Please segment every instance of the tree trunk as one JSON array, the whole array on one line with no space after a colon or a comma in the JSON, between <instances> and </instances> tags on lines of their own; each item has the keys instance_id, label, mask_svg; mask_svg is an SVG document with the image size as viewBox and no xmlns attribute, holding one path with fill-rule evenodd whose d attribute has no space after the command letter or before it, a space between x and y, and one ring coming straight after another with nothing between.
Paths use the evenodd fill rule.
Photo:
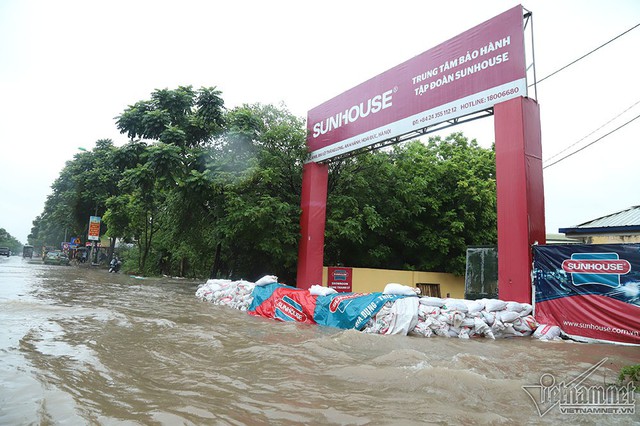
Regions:
<instances>
[{"instance_id":1,"label":"tree trunk","mask_svg":"<svg viewBox=\"0 0 640 426\"><path fill-rule=\"evenodd\" d=\"M213 265L211 270L210 277L211 279L219 277L218 276L220 266L221 244L221 242L219 242L216 247L216 251Z\"/></svg>"}]
</instances>

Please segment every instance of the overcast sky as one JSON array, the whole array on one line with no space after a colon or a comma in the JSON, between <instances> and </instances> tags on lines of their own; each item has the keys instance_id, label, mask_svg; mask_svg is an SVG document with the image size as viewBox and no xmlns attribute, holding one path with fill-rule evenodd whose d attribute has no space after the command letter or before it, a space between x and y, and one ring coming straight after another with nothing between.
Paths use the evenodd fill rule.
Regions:
<instances>
[{"instance_id":1,"label":"overcast sky","mask_svg":"<svg viewBox=\"0 0 640 426\"><path fill-rule=\"evenodd\" d=\"M82 148L92 149L98 139L111 138L118 147L126 142L126 136L118 133L113 119L134 102L148 98L155 89L176 88L180 85L218 86L228 109L246 103L284 103L293 114L306 118L307 110L519 4L515 1L245 1L66 1L0 0L0 226L25 244L35 216L41 214L52 184L66 163ZM574 145L546 165L594 141L640 114L640 54L640 28L636 28L598 51L537 85L537 97L541 112L543 159L549 158ZM546 225L550 233L640 204L640 118L580 152L544 170ZM533 13L536 74L539 80L640 23L640 0L570 1L531 0L521 4ZM445 130L444 134L459 130L488 148L494 140L492 117Z\"/></svg>"}]
</instances>

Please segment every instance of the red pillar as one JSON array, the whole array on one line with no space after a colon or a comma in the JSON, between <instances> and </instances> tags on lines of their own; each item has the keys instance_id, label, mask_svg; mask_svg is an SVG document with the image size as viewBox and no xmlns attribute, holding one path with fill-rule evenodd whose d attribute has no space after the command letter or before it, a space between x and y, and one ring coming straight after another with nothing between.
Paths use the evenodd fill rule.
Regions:
<instances>
[{"instance_id":1,"label":"red pillar","mask_svg":"<svg viewBox=\"0 0 640 426\"><path fill-rule=\"evenodd\" d=\"M324 238L326 211L328 176L328 164L308 163L304 165L303 172L301 204L302 213L300 222L301 230L301 237L299 247L297 277L297 287L303 289L309 289L313 284L322 285L322 281L324 246Z\"/></svg>"},{"instance_id":2,"label":"red pillar","mask_svg":"<svg viewBox=\"0 0 640 426\"><path fill-rule=\"evenodd\" d=\"M545 229L540 116L538 104L531 99L520 97L495 105L494 110L494 120L496 145L497 213L498 229L498 286L499 298L503 300L531 303L532 296L531 291L532 256L530 246L536 243L542 244L546 242Z\"/></svg>"}]
</instances>

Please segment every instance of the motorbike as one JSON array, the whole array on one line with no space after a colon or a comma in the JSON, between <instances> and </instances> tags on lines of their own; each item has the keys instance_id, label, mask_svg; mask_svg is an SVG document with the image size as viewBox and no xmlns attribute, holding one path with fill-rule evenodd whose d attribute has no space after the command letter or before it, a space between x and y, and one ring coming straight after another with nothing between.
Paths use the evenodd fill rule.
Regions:
<instances>
[{"instance_id":1,"label":"motorbike","mask_svg":"<svg viewBox=\"0 0 640 426\"><path fill-rule=\"evenodd\" d=\"M111 273L117 273L119 270L121 266L121 263L119 259L115 258L114 257L110 263L110 266L108 272Z\"/></svg>"}]
</instances>

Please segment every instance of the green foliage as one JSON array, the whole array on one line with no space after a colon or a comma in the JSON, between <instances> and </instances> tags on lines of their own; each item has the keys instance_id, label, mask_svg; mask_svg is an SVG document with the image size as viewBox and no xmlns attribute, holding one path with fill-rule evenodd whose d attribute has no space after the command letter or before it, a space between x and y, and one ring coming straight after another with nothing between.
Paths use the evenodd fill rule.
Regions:
<instances>
[{"instance_id":1,"label":"green foliage","mask_svg":"<svg viewBox=\"0 0 640 426\"><path fill-rule=\"evenodd\" d=\"M450 135L446 139L430 138L426 144L416 141L395 147L391 152L378 151L342 161L333 165L330 171L330 183L327 212L326 253L330 264L342 264L358 266L464 273L466 247L472 245L493 244L497 241L496 220L495 163L493 151L479 147L476 141L469 141L460 133Z\"/></svg>"},{"instance_id":2,"label":"green foliage","mask_svg":"<svg viewBox=\"0 0 640 426\"><path fill-rule=\"evenodd\" d=\"M23 245L14 237L3 228L0 228L0 247L8 247L13 254L21 254Z\"/></svg>"},{"instance_id":3,"label":"green foliage","mask_svg":"<svg viewBox=\"0 0 640 426\"><path fill-rule=\"evenodd\" d=\"M640 392L640 364L634 364L636 365L631 365L621 368L618 378L618 384L622 386L630 382L633 386L635 392Z\"/></svg>"},{"instance_id":4,"label":"green foliage","mask_svg":"<svg viewBox=\"0 0 640 426\"><path fill-rule=\"evenodd\" d=\"M137 274L200 277L211 276L254 279L266 274L277 274L282 282L295 283L298 251L302 168L307 155L305 122L280 106L253 104L225 110L220 92L213 88L194 89L190 86L153 91L149 100L142 100L126 108L116 121L117 128L132 140L116 148L110 140L99 140L93 150L74 155L55 182L42 214L35 219L30 241L34 244L56 245L65 234L86 236L89 215L102 215L103 234L134 246L126 252L124 269ZM413 141L388 150L371 152L330 164L324 263L369 267L409 269L464 273L466 246L496 243L495 153L457 133L444 139L432 138L425 142Z\"/></svg>"},{"instance_id":5,"label":"green foliage","mask_svg":"<svg viewBox=\"0 0 640 426\"><path fill-rule=\"evenodd\" d=\"M297 247L299 238L300 196L302 173L302 163L306 155L304 121L290 114L286 109L260 105L245 105L230 112L227 121L231 126L227 141L216 155L216 163L221 173L219 182L225 193L222 215L218 221L223 250L230 270L242 277L254 279L266 274L276 273L283 282L294 283L297 261Z\"/></svg>"},{"instance_id":6,"label":"green foliage","mask_svg":"<svg viewBox=\"0 0 640 426\"><path fill-rule=\"evenodd\" d=\"M113 157L116 149L110 139L97 140L94 150L76 154L73 160L67 162L60 175L52 185L52 193L47 197L43 213L34 220L32 231L29 237L29 243L35 246L40 246L44 245L57 246L67 237L77 236L85 239L88 232L89 217L93 215L101 216L106 208L106 200L116 193L120 174L118 170L113 167Z\"/></svg>"},{"instance_id":7,"label":"green foliage","mask_svg":"<svg viewBox=\"0 0 640 426\"><path fill-rule=\"evenodd\" d=\"M116 118L116 124L121 133L126 133L129 139L133 140L137 138L157 141L183 148L189 148L197 146L209 141L212 136L218 133L223 129L224 121L223 117L224 103L221 97L221 93L213 87L205 88L196 91L190 86L181 86L174 90L164 89L153 91L150 100L140 101L128 107L121 115Z\"/></svg>"}]
</instances>

